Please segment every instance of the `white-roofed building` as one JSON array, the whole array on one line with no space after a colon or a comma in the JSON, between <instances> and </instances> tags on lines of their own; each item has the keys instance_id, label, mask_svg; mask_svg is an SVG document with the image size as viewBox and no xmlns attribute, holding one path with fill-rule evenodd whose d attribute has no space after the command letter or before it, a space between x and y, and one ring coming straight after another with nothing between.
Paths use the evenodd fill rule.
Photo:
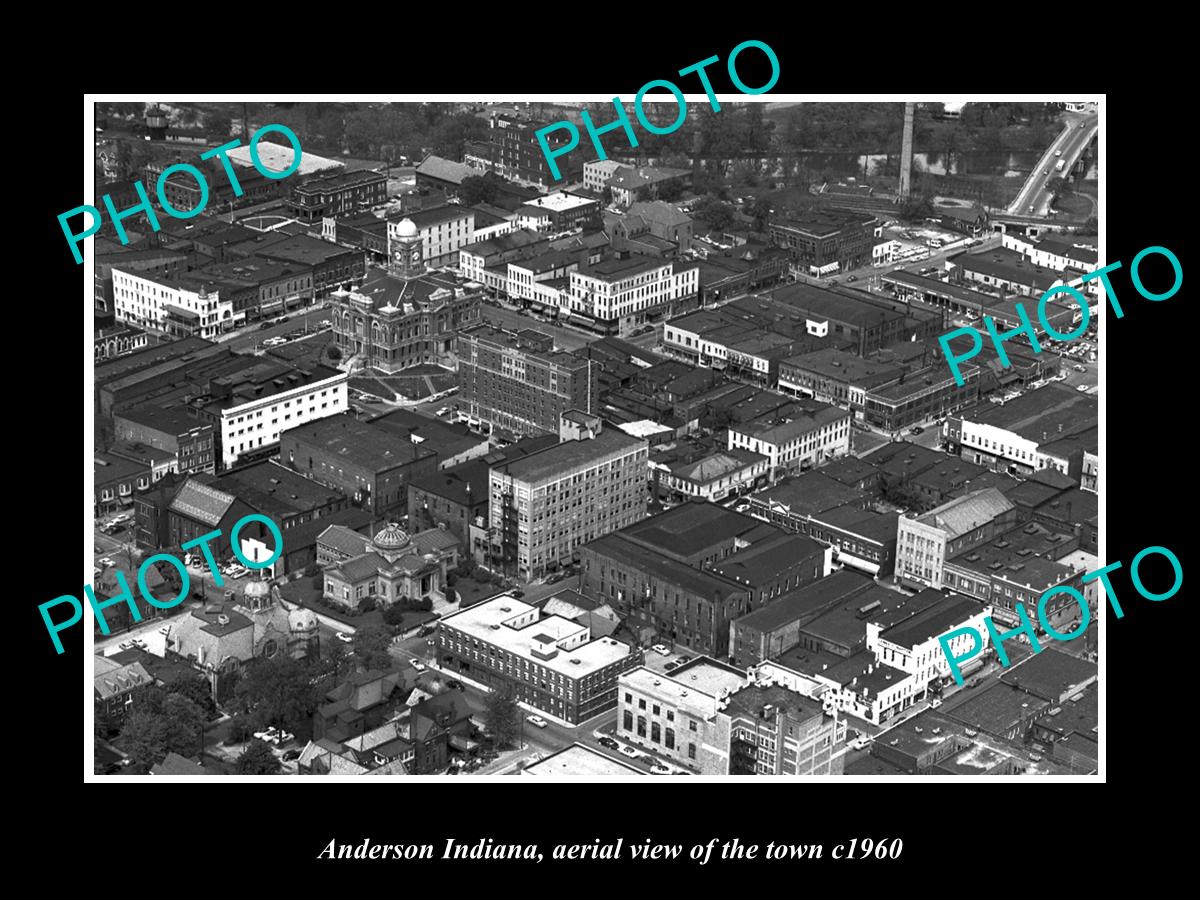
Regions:
<instances>
[{"instance_id":1,"label":"white-roofed building","mask_svg":"<svg viewBox=\"0 0 1200 900\"><path fill-rule=\"evenodd\" d=\"M590 626L555 615L543 615L542 611L505 593L443 618L439 623L437 641L439 664L491 687L512 685L519 700L568 722L581 722L613 706L617 699L617 677L623 672L643 662L641 650L609 637L593 639Z\"/></svg>"}]
</instances>

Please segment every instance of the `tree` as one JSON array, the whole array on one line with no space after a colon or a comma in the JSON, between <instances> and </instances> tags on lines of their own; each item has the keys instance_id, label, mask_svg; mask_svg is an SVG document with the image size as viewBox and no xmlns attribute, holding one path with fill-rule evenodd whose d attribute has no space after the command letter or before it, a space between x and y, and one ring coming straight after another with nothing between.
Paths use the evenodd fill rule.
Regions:
<instances>
[{"instance_id":1,"label":"tree","mask_svg":"<svg viewBox=\"0 0 1200 900\"><path fill-rule=\"evenodd\" d=\"M404 602L397 601L385 608L383 611L382 617L385 624L393 629L399 629L403 624L405 612L408 610L407 598L404 598Z\"/></svg>"},{"instance_id":2,"label":"tree","mask_svg":"<svg viewBox=\"0 0 1200 900\"><path fill-rule=\"evenodd\" d=\"M206 718L211 718L216 712L216 705L212 697L211 686L206 679L200 677L190 678L181 679L167 686L166 690L168 694L175 694L185 697L193 702L199 707Z\"/></svg>"},{"instance_id":3,"label":"tree","mask_svg":"<svg viewBox=\"0 0 1200 900\"><path fill-rule=\"evenodd\" d=\"M252 739L235 763L235 773L246 775L274 775L279 774L281 767L280 760L272 751L270 746L264 741L257 739Z\"/></svg>"},{"instance_id":4,"label":"tree","mask_svg":"<svg viewBox=\"0 0 1200 900\"><path fill-rule=\"evenodd\" d=\"M658 188L657 193L657 198L662 201L667 202L674 202L680 199L683 193L683 187L681 183L677 181L671 181L665 183Z\"/></svg>"},{"instance_id":5,"label":"tree","mask_svg":"<svg viewBox=\"0 0 1200 900\"><path fill-rule=\"evenodd\" d=\"M388 651L392 638L390 630L381 625L368 624L358 628L353 637L354 654L363 669L389 669L392 665L392 659Z\"/></svg>"},{"instance_id":6,"label":"tree","mask_svg":"<svg viewBox=\"0 0 1200 900\"><path fill-rule=\"evenodd\" d=\"M489 694L485 701L485 722L487 730L493 738L498 749L507 749L515 746L519 725L520 708L517 703L515 693L511 685L504 684Z\"/></svg>"},{"instance_id":7,"label":"tree","mask_svg":"<svg viewBox=\"0 0 1200 900\"><path fill-rule=\"evenodd\" d=\"M488 172L481 176L469 176L463 180L458 196L464 205L472 205L480 203L493 203L498 193L502 180L492 172Z\"/></svg>"},{"instance_id":8,"label":"tree","mask_svg":"<svg viewBox=\"0 0 1200 900\"><path fill-rule=\"evenodd\" d=\"M755 231L764 231L768 222L771 208L770 203L765 196L759 196L750 206L746 212L755 219Z\"/></svg>"},{"instance_id":9,"label":"tree","mask_svg":"<svg viewBox=\"0 0 1200 900\"><path fill-rule=\"evenodd\" d=\"M165 694L148 690L142 705L129 714L117 740L119 745L132 757L134 767L143 774L172 751L188 758L198 756L202 751L202 740L205 717L199 706L182 694Z\"/></svg>"},{"instance_id":10,"label":"tree","mask_svg":"<svg viewBox=\"0 0 1200 900\"><path fill-rule=\"evenodd\" d=\"M232 128L232 120L229 114L223 110L217 109L206 111L204 119L205 130L215 136L220 137L228 137Z\"/></svg>"},{"instance_id":11,"label":"tree","mask_svg":"<svg viewBox=\"0 0 1200 900\"><path fill-rule=\"evenodd\" d=\"M453 588L447 586L444 591L444 595L447 602L452 604L457 602L457 594Z\"/></svg>"},{"instance_id":12,"label":"tree","mask_svg":"<svg viewBox=\"0 0 1200 900\"><path fill-rule=\"evenodd\" d=\"M236 702L245 710L259 712L263 722L277 725L298 734L308 729L317 701L317 691L311 683L314 673L308 663L283 655L270 658L257 658L247 665L234 691Z\"/></svg>"},{"instance_id":13,"label":"tree","mask_svg":"<svg viewBox=\"0 0 1200 900\"><path fill-rule=\"evenodd\" d=\"M1055 175L1050 178L1046 184L1046 190L1056 198L1069 196L1073 191L1069 183L1061 176Z\"/></svg>"},{"instance_id":14,"label":"tree","mask_svg":"<svg viewBox=\"0 0 1200 900\"><path fill-rule=\"evenodd\" d=\"M734 222L734 212L729 205L712 197L704 197L693 209L693 216L703 221L713 230L722 231Z\"/></svg>"},{"instance_id":15,"label":"tree","mask_svg":"<svg viewBox=\"0 0 1200 900\"><path fill-rule=\"evenodd\" d=\"M362 613L367 613L373 611L377 605L377 600L374 596L369 596L362 599L358 604L358 610Z\"/></svg>"},{"instance_id":16,"label":"tree","mask_svg":"<svg viewBox=\"0 0 1200 900\"><path fill-rule=\"evenodd\" d=\"M343 355L339 347L335 344L331 344L326 351L326 355L331 361L336 362L342 359Z\"/></svg>"}]
</instances>

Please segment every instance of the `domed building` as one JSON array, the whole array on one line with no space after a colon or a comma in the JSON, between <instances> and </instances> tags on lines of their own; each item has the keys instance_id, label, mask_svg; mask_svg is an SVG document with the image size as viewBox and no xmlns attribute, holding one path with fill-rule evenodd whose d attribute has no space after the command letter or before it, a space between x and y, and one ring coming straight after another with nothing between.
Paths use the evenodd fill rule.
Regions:
<instances>
[{"instance_id":1,"label":"domed building","mask_svg":"<svg viewBox=\"0 0 1200 900\"><path fill-rule=\"evenodd\" d=\"M330 526L318 539L318 555L339 560L326 567L324 574L324 594L326 598L352 609L364 599L374 596L382 605L389 605L403 598L443 600L447 572L458 564L459 543L454 535L442 528L435 528L410 536L398 523L389 522L370 540L343 526ZM362 547L362 553L351 555L356 547Z\"/></svg>"},{"instance_id":2,"label":"domed building","mask_svg":"<svg viewBox=\"0 0 1200 900\"><path fill-rule=\"evenodd\" d=\"M315 614L305 609L290 611L277 601L268 582L263 580L251 580L242 587L240 597L235 597L233 608L250 620L254 627L253 644L253 656L272 658L281 653L299 659L316 654L318 650L318 635Z\"/></svg>"}]
</instances>

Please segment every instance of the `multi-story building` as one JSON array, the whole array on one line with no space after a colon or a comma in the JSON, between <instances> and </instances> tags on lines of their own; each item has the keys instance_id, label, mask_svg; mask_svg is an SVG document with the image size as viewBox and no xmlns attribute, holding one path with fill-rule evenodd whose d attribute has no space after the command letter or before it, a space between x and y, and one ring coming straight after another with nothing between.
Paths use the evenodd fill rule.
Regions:
<instances>
[{"instance_id":1,"label":"multi-story building","mask_svg":"<svg viewBox=\"0 0 1200 900\"><path fill-rule=\"evenodd\" d=\"M477 519L487 520L490 484L488 462L480 458L449 469L414 475L408 485L408 521L411 528L418 529L444 527L457 538L464 549L464 556L472 556L475 548L471 530Z\"/></svg>"},{"instance_id":2,"label":"multi-story building","mask_svg":"<svg viewBox=\"0 0 1200 900\"><path fill-rule=\"evenodd\" d=\"M815 542L801 536L787 534L747 516L710 503L691 502L589 542L580 549L582 592L610 604L625 620L625 624L645 645L657 642L681 646L719 658L727 655L730 622L824 576L829 570L828 551Z\"/></svg>"},{"instance_id":3,"label":"multi-story building","mask_svg":"<svg viewBox=\"0 0 1200 900\"><path fill-rule=\"evenodd\" d=\"M1097 474L1098 402L1095 395L1080 393L1063 384L1052 383L1003 404L986 404L947 419L944 429L949 441L948 449L968 461L1011 474L1026 476L1046 468L1054 468L1078 482L1082 480L1085 454L1090 454Z\"/></svg>"},{"instance_id":4,"label":"multi-story building","mask_svg":"<svg viewBox=\"0 0 1200 900\"><path fill-rule=\"evenodd\" d=\"M795 283L772 291L773 299L788 309L789 316L802 328L801 333L823 338L833 338L837 347L841 341L848 342L852 350L862 357L897 344L937 338L944 330L942 312L935 310L926 310L874 296L843 293L806 283Z\"/></svg>"},{"instance_id":5,"label":"multi-story building","mask_svg":"<svg viewBox=\"0 0 1200 900\"><path fill-rule=\"evenodd\" d=\"M405 278L379 272L355 291L335 291L330 298L331 320L337 345L346 358L359 357L367 367L389 374L420 364L434 364L452 368L455 363L455 336L459 330L478 323L480 293L440 281L434 277Z\"/></svg>"},{"instance_id":6,"label":"multi-story building","mask_svg":"<svg viewBox=\"0 0 1200 900\"><path fill-rule=\"evenodd\" d=\"M361 283L366 274L366 252L360 247L344 247L307 234L289 235L283 232L261 235L233 246L230 251L232 257L258 257L265 260L288 264L297 269L310 269L313 295L317 298L324 298L330 291L355 283Z\"/></svg>"},{"instance_id":7,"label":"multi-story building","mask_svg":"<svg viewBox=\"0 0 1200 900\"><path fill-rule=\"evenodd\" d=\"M93 660L94 705L97 722L110 731L118 730L129 712L137 707L155 681L139 661L123 663L102 655L96 655Z\"/></svg>"},{"instance_id":8,"label":"multi-story building","mask_svg":"<svg viewBox=\"0 0 1200 900\"><path fill-rule=\"evenodd\" d=\"M306 223L313 223L325 217L349 214L384 203L387 198L387 176L383 173L366 170L357 170L321 177L313 178L292 186L287 206L289 214Z\"/></svg>"},{"instance_id":9,"label":"multi-story building","mask_svg":"<svg viewBox=\"0 0 1200 900\"><path fill-rule=\"evenodd\" d=\"M115 309L112 276L112 267L118 266L128 273L150 273L170 280L188 268L188 253L159 247L135 250L115 243L98 239L95 247L94 304L97 309L112 314ZM129 206L117 205L117 209L125 209Z\"/></svg>"},{"instance_id":10,"label":"multi-story building","mask_svg":"<svg viewBox=\"0 0 1200 900\"><path fill-rule=\"evenodd\" d=\"M600 204L596 200L561 191L530 200L516 211L516 226L541 233L553 232L558 233L581 229L588 230L600 228L602 224Z\"/></svg>"},{"instance_id":11,"label":"multi-story building","mask_svg":"<svg viewBox=\"0 0 1200 900\"><path fill-rule=\"evenodd\" d=\"M517 699L566 722L579 723L616 706L620 674L643 663L643 652L611 637L592 638L589 626L555 615L542 616L542 611L505 593L440 619L436 638L439 663L452 671L460 672L493 689L509 686L515 689Z\"/></svg>"},{"instance_id":12,"label":"multi-story building","mask_svg":"<svg viewBox=\"0 0 1200 900\"><path fill-rule=\"evenodd\" d=\"M703 655L668 675L641 665L624 673L618 678L618 712L616 733L625 741L643 746L702 775L729 775L729 721L719 715L724 699L750 682L745 672Z\"/></svg>"},{"instance_id":13,"label":"multi-story building","mask_svg":"<svg viewBox=\"0 0 1200 900\"><path fill-rule=\"evenodd\" d=\"M622 166L610 176L607 185L612 191L613 202L619 206L628 207L639 200L656 200L663 189L669 187L682 190L692 186L693 170L661 167L640 167Z\"/></svg>"},{"instance_id":14,"label":"multi-story building","mask_svg":"<svg viewBox=\"0 0 1200 900\"><path fill-rule=\"evenodd\" d=\"M827 348L785 360L780 364L778 384L780 391L795 396L810 397L850 409L857 420L864 417L867 392L876 387L894 382L906 372L905 366L892 362L884 362L863 358L856 354L833 348Z\"/></svg>"},{"instance_id":15,"label":"multi-story building","mask_svg":"<svg viewBox=\"0 0 1200 900\"><path fill-rule=\"evenodd\" d=\"M458 249L474 242L475 212L471 207L452 204L410 212L400 221L389 221L388 228L389 259L394 270L398 264L398 256L405 256L410 253L415 239L419 238L421 263L429 267L458 266Z\"/></svg>"},{"instance_id":16,"label":"multi-story building","mask_svg":"<svg viewBox=\"0 0 1200 900\"><path fill-rule=\"evenodd\" d=\"M847 724L834 710L826 710L823 704L781 685L750 684L728 695L718 716L729 735L729 775L785 775L798 776L842 774L844 754L834 752L846 740Z\"/></svg>"},{"instance_id":17,"label":"multi-story building","mask_svg":"<svg viewBox=\"0 0 1200 900\"><path fill-rule=\"evenodd\" d=\"M498 330L486 325L477 325L460 331L457 336L457 351L460 391L460 411L471 425L486 423L492 428L504 428L520 434L557 433L563 412L572 409L592 414L599 406L599 366L583 356L554 350L552 338L539 332L526 330L516 334Z\"/></svg>"},{"instance_id":18,"label":"multi-story building","mask_svg":"<svg viewBox=\"0 0 1200 900\"><path fill-rule=\"evenodd\" d=\"M773 243L791 250L793 271L806 276L821 276L869 265L873 257L875 216L810 211L784 217L769 224L769 232Z\"/></svg>"},{"instance_id":19,"label":"multi-story building","mask_svg":"<svg viewBox=\"0 0 1200 900\"><path fill-rule=\"evenodd\" d=\"M548 126L549 122L522 119L508 114L496 112L492 115L490 137L494 170L503 177L540 186L546 188L554 184L568 183L580 179L583 169L581 155L569 153L557 157L556 162L562 178L553 179L547 160L536 135L537 130ZM552 152L567 143L566 130L556 129L545 135Z\"/></svg>"},{"instance_id":20,"label":"multi-story building","mask_svg":"<svg viewBox=\"0 0 1200 900\"><path fill-rule=\"evenodd\" d=\"M767 456L772 479L785 473L807 469L824 461L849 453L851 430L849 411L815 401L800 401L804 405L780 418L773 415L746 423L731 425L727 433L728 449L740 448Z\"/></svg>"},{"instance_id":21,"label":"multi-story building","mask_svg":"<svg viewBox=\"0 0 1200 900\"><path fill-rule=\"evenodd\" d=\"M420 444L398 440L394 434L346 413L321 419L286 430L280 436L280 461L289 467L325 485L339 489L356 503L378 515L407 508L409 480L416 476L437 471L437 452Z\"/></svg>"},{"instance_id":22,"label":"multi-story building","mask_svg":"<svg viewBox=\"0 0 1200 900\"><path fill-rule=\"evenodd\" d=\"M954 499L918 517L903 516L898 519L895 570L896 579L903 584L939 589L943 587L943 573L946 560L962 551L986 542L1016 524L1016 507L997 488L985 488Z\"/></svg>"},{"instance_id":23,"label":"multi-story building","mask_svg":"<svg viewBox=\"0 0 1200 900\"><path fill-rule=\"evenodd\" d=\"M585 162L583 168L583 183L585 188L598 194L602 192L618 169L622 168L622 163L611 159L605 160L594 160Z\"/></svg>"},{"instance_id":24,"label":"multi-story building","mask_svg":"<svg viewBox=\"0 0 1200 900\"><path fill-rule=\"evenodd\" d=\"M761 454L739 449L712 452L700 459L678 463L670 467L664 466L659 474L659 484L674 498L685 500L696 498L717 502L737 494L766 479L770 468L768 457Z\"/></svg>"},{"instance_id":25,"label":"multi-story building","mask_svg":"<svg viewBox=\"0 0 1200 900\"><path fill-rule=\"evenodd\" d=\"M151 403L127 409L113 416L115 437L119 440L135 442L172 453L177 461L176 470L181 475L203 472L214 473L215 466L214 430L212 424L198 419L183 408L164 408Z\"/></svg>"},{"instance_id":26,"label":"multi-story building","mask_svg":"<svg viewBox=\"0 0 1200 900\"><path fill-rule=\"evenodd\" d=\"M578 270L584 255L579 249L563 249L549 251L527 259L509 262L507 268L506 289L509 299L523 301L525 306L533 304L546 308L556 316L560 308L563 291L570 273Z\"/></svg>"},{"instance_id":27,"label":"multi-story building","mask_svg":"<svg viewBox=\"0 0 1200 900\"><path fill-rule=\"evenodd\" d=\"M517 230L462 246L459 251L458 269L463 278L483 285L493 291L502 292L507 291L507 263L538 256L549 248L549 237L525 230Z\"/></svg>"},{"instance_id":28,"label":"multi-story building","mask_svg":"<svg viewBox=\"0 0 1200 900\"><path fill-rule=\"evenodd\" d=\"M866 647L875 654L876 661L911 675L915 678L916 701L924 699L931 686L953 680L948 660L939 640L940 636L957 629L973 628L984 645L980 649L986 649L989 635L983 619L992 615L992 607L958 594L950 594L905 621L886 627L868 621L866 628ZM960 656L972 648L974 643L969 634L960 634L950 640L950 652Z\"/></svg>"},{"instance_id":29,"label":"multi-story building","mask_svg":"<svg viewBox=\"0 0 1200 900\"><path fill-rule=\"evenodd\" d=\"M300 370L263 383L252 377L237 380L223 379L212 383L210 399L219 405L219 435L222 466L228 468L245 456L260 456L276 445L285 430L346 411L348 407L347 386L350 374L322 366L315 366L312 371Z\"/></svg>"},{"instance_id":30,"label":"multi-story building","mask_svg":"<svg viewBox=\"0 0 1200 900\"><path fill-rule=\"evenodd\" d=\"M150 466L146 463L104 453L98 451L94 456L94 512L98 516L133 504L135 491L147 488L153 483Z\"/></svg>"},{"instance_id":31,"label":"multi-story building","mask_svg":"<svg viewBox=\"0 0 1200 900\"><path fill-rule=\"evenodd\" d=\"M130 323L141 328L178 337L195 336L211 338L236 326L232 301L223 300L218 289L209 290L210 279L185 275L174 277L125 271L115 265L112 269L114 308L117 321Z\"/></svg>"},{"instance_id":32,"label":"multi-story building","mask_svg":"<svg viewBox=\"0 0 1200 900\"><path fill-rule=\"evenodd\" d=\"M674 261L631 255L625 259L609 259L571 273L569 289L560 301L571 314L589 327L608 333L627 334L646 323L672 313L675 305L696 297L699 289L699 268L693 265L682 266Z\"/></svg>"},{"instance_id":33,"label":"multi-story building","mask_svg":"<svg viewBox=\"0 0 1200 900\"><path fill-rule=\"evenodd\" d=\"M647 504L647 441L631 437L618 429L604 428L600 419L570 410L562 416L561 444L495 466L490 473L490 526L495 550L501 550L504 569L513 568L518 576L529 581L571 561L578 546L644 518Z\"/></svg>"},{"instance_id":34,"label":"multi-story building","mask_svg":"<svg viewBox=\"0 0 1200 900\"><path fill-rule=\"evenodd\" d=\"M197 271L197 277L209 277L219 286L223 297L232 301L234 321L249 322L311 303L314 295L312 266L278 262L252 257L221 263L213 263Z\"/></svg>"}]
</instances>

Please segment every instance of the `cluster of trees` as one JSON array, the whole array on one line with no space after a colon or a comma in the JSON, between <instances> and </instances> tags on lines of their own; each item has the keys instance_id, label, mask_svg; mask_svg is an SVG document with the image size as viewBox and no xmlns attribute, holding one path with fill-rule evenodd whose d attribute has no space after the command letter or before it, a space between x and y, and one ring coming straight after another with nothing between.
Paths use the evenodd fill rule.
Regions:
<instances>
[{"instance_id":1,"label":"cluster of trees","mask_svg":"<svg viewBox=\"0 0 1200 900\"><path fill-rule=\"evenodd\" d=\"M139 696L120 729L116 742L131 758L130 774L145 774L171 752L197 759L203 750L203 733L205 724L215 711L208 683L201 678L188 678L164 688L153 686L145 689ZM97 716L94 729L98 737L107 737L112 733L113 723L103 716Z\"/></svg>"},{"instance_id":2,"label":"cluster of trees","mask_svg":"<svg viewBox=\"0 0 1200 900\"><path fill-rule=\"evenodd\" d=\"M308 148L333 155L346 151L353 155L385 159L395 162L401 155L417 161L428 152L456 160L461 158L464 143L469 140L487 140L489 129L488 121L469 112L455 112L454 105L439 103L321 103L274 104L267 107L251 106L251 119L285 124L294 130Z\"/></svg>"},{"instance_id":3,"label":"cluster of trees","mask_svg":"<svg viewBox=\"0 0 1200 900\"><path fill-rule=\"evenodd\" d=\"M470 176L464 179L460 188L459 196L463 204L470 205L481 203L495 203L500 187L504 184L504 180L491 171L479 176Z\"/></svg>"}]
</instances>

